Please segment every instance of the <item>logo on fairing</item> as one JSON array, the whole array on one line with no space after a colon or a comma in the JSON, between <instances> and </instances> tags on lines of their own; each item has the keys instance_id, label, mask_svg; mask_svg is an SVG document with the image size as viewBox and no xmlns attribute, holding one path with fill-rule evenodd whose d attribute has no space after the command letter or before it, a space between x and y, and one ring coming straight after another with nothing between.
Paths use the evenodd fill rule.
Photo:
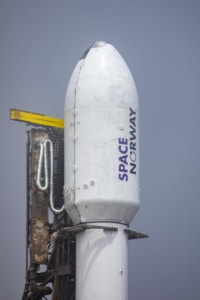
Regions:
<instances>
[{"instance_id":1,"label":"logo on fairing","mask_svg":"<svg viewBox=\"0 0 200 300\"><path fill-rule=\"evenodd\" d=\"M129 139L127 138L118 138L118 147L119 155L118 159L119 163L118 172L118 176L119 180L124 181L128 181L129 177L129 175L136 175L136 113L130 106L129 111Z\"/></svg>"}]
</instances>

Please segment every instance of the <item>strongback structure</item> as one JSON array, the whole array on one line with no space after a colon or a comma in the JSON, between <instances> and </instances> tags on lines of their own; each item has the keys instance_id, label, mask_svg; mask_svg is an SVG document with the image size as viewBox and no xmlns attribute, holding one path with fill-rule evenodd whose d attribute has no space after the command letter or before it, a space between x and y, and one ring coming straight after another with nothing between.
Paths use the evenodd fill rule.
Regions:
<instances>
[{"instance_id":1,"label":"strongback structure","mask_svg":"<svg viewBox=\"0 0 200 300\"><path fill-rule=\"evenodd\" d=\"M27 155L26 159L27 169L27 190L26 209L27 213L26 224L26 281L24 290L22 300L33 300L46 299L46 296L51 294L51 300L66 299L75 300L75 239L74 232L67 232L65 228L71 228L72 224L69 218L64 210L60 212L63 206L64 160L63 120L49 117L42 115L12 109L10 112L10 119L28 123L31 127L27 132ZM55 213L59 211L59 214Z\"/></svg>"}]
</instances>

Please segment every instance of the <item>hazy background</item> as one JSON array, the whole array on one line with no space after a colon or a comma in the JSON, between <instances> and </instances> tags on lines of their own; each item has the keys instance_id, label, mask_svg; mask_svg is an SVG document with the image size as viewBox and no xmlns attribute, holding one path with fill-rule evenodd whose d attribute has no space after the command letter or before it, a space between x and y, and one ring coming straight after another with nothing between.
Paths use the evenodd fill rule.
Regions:
<instances>
[{"instance_id":1,"label":"hazy background","mask_svg":"<svg viewBox=\"0 0 200 300\"><path fill-rule=\"evenodd\" d=\"M21 299L25 281L25 262L26 152L26 132L27 128L25 124L9 120L9 109L14 108L42 113L63 119L64 98L68 81L75 65L87 47L96 40L105 40L113 44L123 56L133 74L137 86L140 102L141 199L141 207L132 224L133 228L150 235L150 239L131 241L129 245L129 300L177 300L200 299L200 171L199 155L200 145L200 58L200 1L191 0L185 1L131 0L127 1L107 0L70 0L0 0L0 7L0 183L0 229L1 233L0 254L1 279L0 284L0 300L16 300Z\"/></svg>"}]
</instances>

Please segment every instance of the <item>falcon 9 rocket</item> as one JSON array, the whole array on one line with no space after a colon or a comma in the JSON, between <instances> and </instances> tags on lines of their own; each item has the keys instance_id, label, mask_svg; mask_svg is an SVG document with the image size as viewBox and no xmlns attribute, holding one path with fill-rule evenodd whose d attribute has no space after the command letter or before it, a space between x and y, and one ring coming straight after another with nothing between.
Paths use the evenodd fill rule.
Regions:
<instances>
[{"instance_id":1,"label":"falcon 9 rocket","mask_svg":"<svg viewBox=\"0 0 200 300\"><path fill-rule=\"evenodd\" d=\"M93 44L84 54L78 62L71 76L66 93L64 118L65 124L64 132L65 146L65 183L64 187L65 209L77 228L85 228L76 234L76 300L128 300L128 228L139 207L139 142L138 113L138 98L135 84L129 68L120 54L111 44L100 41Z\"/></svg>"}]
</instances>

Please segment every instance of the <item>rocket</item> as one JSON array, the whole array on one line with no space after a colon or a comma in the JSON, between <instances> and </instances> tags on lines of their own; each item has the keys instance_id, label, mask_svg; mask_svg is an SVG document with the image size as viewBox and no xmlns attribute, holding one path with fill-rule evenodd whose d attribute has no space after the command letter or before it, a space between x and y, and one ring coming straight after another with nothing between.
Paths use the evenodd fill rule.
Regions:
<instances>
[{"instance_id":1,"label":"rocket","mask_svg":"<svg viewBox=\"0 0 200 300\"><path fill-rule=\"evenodd\" d=\"M64 119L65 124L64 133L64 165L64 207L73 222L76 233L76 300L128 300L128 240L131 234L129 226L139 207L139 156L138 97L136 87L129 68L120 54L111 44L101 41L94 43L83 55L76 65L69 82L65 98Z\"/></svg>"}]
</instances>

